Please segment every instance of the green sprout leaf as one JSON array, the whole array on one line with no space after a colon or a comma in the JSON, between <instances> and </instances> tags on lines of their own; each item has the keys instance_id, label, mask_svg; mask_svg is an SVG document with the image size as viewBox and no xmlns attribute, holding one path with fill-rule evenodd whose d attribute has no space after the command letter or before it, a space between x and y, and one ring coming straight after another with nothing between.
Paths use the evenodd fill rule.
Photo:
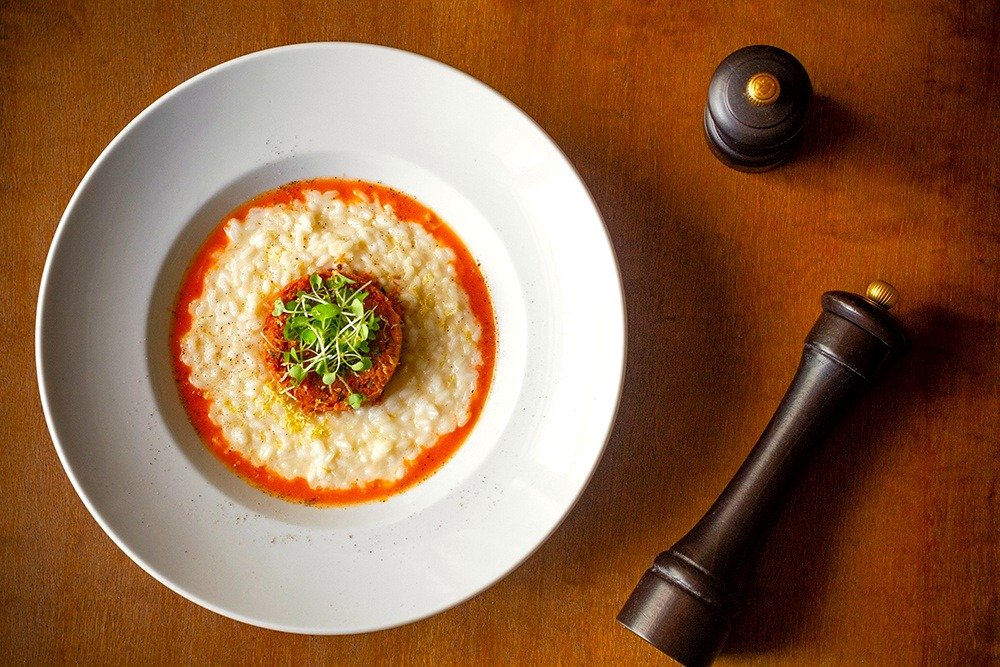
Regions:
<instances>
[{"instance_id":1,"label":"green sprout leaf","mask_svg":"<svg viewBox=\"0 0 1000 667\"><path fill-rule=\"evenodd\" d=\"M295 381L296 385L300 384L304 379L306 375L306 372L302 365L295 365L288 368L287 372L290 378Z\"/></svg>"},{"instance_id":2,"label":"green sprout leaf","mask_svg":"<svg viewBox=\"0 0 1000 667\"><path fill-rule=\"evenodd\" d=\"M310 310L310 315L314 318L322 322L325 322L339 315L340 309L331 303L322 303L315 306Z\"/></svg>"},{"instance_id":3,"label":"green sprout leaf","mask_svg":"<svg viewBox=\"0 0 1000 667\"><path fill-rule=\"evenodd\" d=\"M364 395L359 393L353 393L348 396L348 403L352 409L358 409L362 404L364 400Z\"/></svg>"}]
</instances>

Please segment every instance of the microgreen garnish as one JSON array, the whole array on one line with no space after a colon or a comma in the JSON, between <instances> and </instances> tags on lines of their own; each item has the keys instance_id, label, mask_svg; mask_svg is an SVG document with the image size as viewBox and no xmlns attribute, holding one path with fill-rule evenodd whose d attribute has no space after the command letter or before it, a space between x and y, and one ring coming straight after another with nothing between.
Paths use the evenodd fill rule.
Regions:
<instances>
[{"instance_id":1,"label":"microgreen garnish","mask_svg":"<svg viewBox=\"0 0 1000 667\"><path fill-rule=\"evenodd\" d=\"M282 354L285 373L295 387L301 384L310 373L315 373L325 385L331 385L350 371L363 372L372 368L371 347L383 322L373 309L366 309L364 305L370 283L357 286L354 280L338 274L324 280L319 274L310 274L309 279L309 291L300 290L292 300L286 301L276 298L272 312L274 316L287 315L283 331L283 337L294 345ZM347 399L352 408L359 408L365 398L363 394L351 393Z\"/></svg>"}]
</instances>

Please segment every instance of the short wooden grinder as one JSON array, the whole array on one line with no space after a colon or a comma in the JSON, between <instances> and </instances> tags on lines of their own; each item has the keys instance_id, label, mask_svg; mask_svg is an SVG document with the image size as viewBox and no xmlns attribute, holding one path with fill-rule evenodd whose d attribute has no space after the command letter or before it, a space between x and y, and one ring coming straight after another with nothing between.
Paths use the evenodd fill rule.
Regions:
<instances>
[{"instance_id":1,"label":"short wooden grinder","mask_svg":"<svg viewBox=\"0 0 1000 667\"><path fill-rule=\"evenodd\" d=\"M841 291L826 292L822 297L823 312L807 336L800 365L784 398L754 448L714 504L692 530L667 551L658 555L651 569L644 574L617 618L622 624L683 665L709 665L722 649L734 614L740 602L739 586L797 471L839 409L874 381L893 359L908 348L907 337L897 320L887 311L897 302L897 293L890 284L878 280L870 285L865 296Z\"/></svg>"},{"instance_id":2,"label":"short wooden grinder","mask_svg":"<svg viewBox=\"0 0 1000 667\"><path fill-rule=\"evenodd\" d=\"M800 140L812 92L812 85L807 71L793 55L777 47L766 45L755 45L739 49L725 58L715 71L710 81L703 117L704 133L709 147L717 158L731 168L746 172L759 172L771 169L786 161L793 153Z\"/></svg>"}]
</instances>

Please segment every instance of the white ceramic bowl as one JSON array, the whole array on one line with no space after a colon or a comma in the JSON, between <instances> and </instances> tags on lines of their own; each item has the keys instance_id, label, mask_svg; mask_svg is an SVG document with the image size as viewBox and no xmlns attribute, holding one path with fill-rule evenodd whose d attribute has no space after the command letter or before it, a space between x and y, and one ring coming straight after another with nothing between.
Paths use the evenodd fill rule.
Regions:
<instances>
[{"instance_id":1,"label":"white ceramic bowl","mask_svg":"<svg viewBox=\"0 0 1000 667\"><path fill-rule=\"evenodd\" d=\"M336 43L298 45L255 53L215 67L172 90L133 120L98 158L72 197L56 232L42 278L36 325L37 374L47 423L66 472L89 511L120 548L158 580L198 604L243 622L293 632L324 634L363 632L406 623L445 609L481 591L520 563L554 530L578 497L599 460L616 411L624 365L624 316L619 275L605 228L582 182L552 141L521 111L483 84L434 60L382 47ZM198 439L177 397L167 345L171 309L183 272L198 246L225 213L253 195L286 182L315 176L346 176L383 182L417 197L447 220L480 262L494 300L499 340L494 383L483 413L466 443L442 469L422 484L385 502L322 510L288 503L255 490L217 461Z\"/></svg>"}]
</instances>

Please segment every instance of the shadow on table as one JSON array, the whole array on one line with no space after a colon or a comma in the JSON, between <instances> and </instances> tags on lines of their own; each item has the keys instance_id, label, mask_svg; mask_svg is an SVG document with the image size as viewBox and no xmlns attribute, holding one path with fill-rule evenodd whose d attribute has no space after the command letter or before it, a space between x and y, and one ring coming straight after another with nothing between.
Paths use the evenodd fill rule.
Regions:
<instances>
[{"instance_id":1,"label":"shadow on table","mask_svg":"<svg viewBox=\"0 0 1000 667\"><path fill-rule=\"evenodd\" d=\"M752 355L746 329L753 316L740 296L749 290L732 240L711 231L723 226L705 218L718 208L707 204L717 193L706 191L675 191L677 181L665 170L626 149L629 144L612 140L610 154L591 153L588 142L571 143L569 152L600 207L618 256L628 313L628 346L624 386L617 418L603 459L586 491L560 531L559 550L570 548L583 580L608 561L638 563L625 577L632 586L659 551L684 534L721 489L705 489L703 482L735 470L732 449L732 425L742 423L744 407L753 390L754 380L741 370ZM798 159L816 160L839 151L855 137L856 122L847 109L827 98L817 96L808 120L817 127L805 137ZM685 157L718 168L706 147L695 142L700 152ZM672 128L676 132L701 132L700 116L692 116L692 127ZM628 592L607 613L613 618ZM601 125L593 132L615 132Z\"/></svg>"},{"instance_id":2,"label":"shadow on table","mask_svg":"<svg viewBox=\"0 0 1000 667\"><path fill-rule=\"evenodd\" d=\"M858 118L845 106L834 98L823 95L815 95L810 103L800 145L791 160L801 163L819 160L834 160L844 154L846 146L857 139L860 130Z\"/></svg>"},{"instance_id":3,"label":"shadow on table","mask_svg":"<svg viewBox=\"0 0 1000 667\"><path fill-rule=\"evenodd\" d=\"M739 258L730 240L713 232L696 194L671 194L666 178L652 165L636 170L609 170L604 163L635 164L642 161L631 155L572 155L599 204L618 256L628 313L628 343L625 379L618 415L603 458L585 492L556 535L533 559L535 567L551 571L555 567L586 589L594 580L605 577L608 563L628 563L619 576L633 586L665 542L693 518L692 497L710 502L702 481L715 478L733 462L721 455L731 443L730 428L751 390L751 377L734 371L750 353L744 321L745 307L737 299L747 288L740 283ZM609 600L606 619L611 623L628 593L624 589L621 600ZM706 147L700 159L712 159Z\"/></svg>"}]
</instances>

